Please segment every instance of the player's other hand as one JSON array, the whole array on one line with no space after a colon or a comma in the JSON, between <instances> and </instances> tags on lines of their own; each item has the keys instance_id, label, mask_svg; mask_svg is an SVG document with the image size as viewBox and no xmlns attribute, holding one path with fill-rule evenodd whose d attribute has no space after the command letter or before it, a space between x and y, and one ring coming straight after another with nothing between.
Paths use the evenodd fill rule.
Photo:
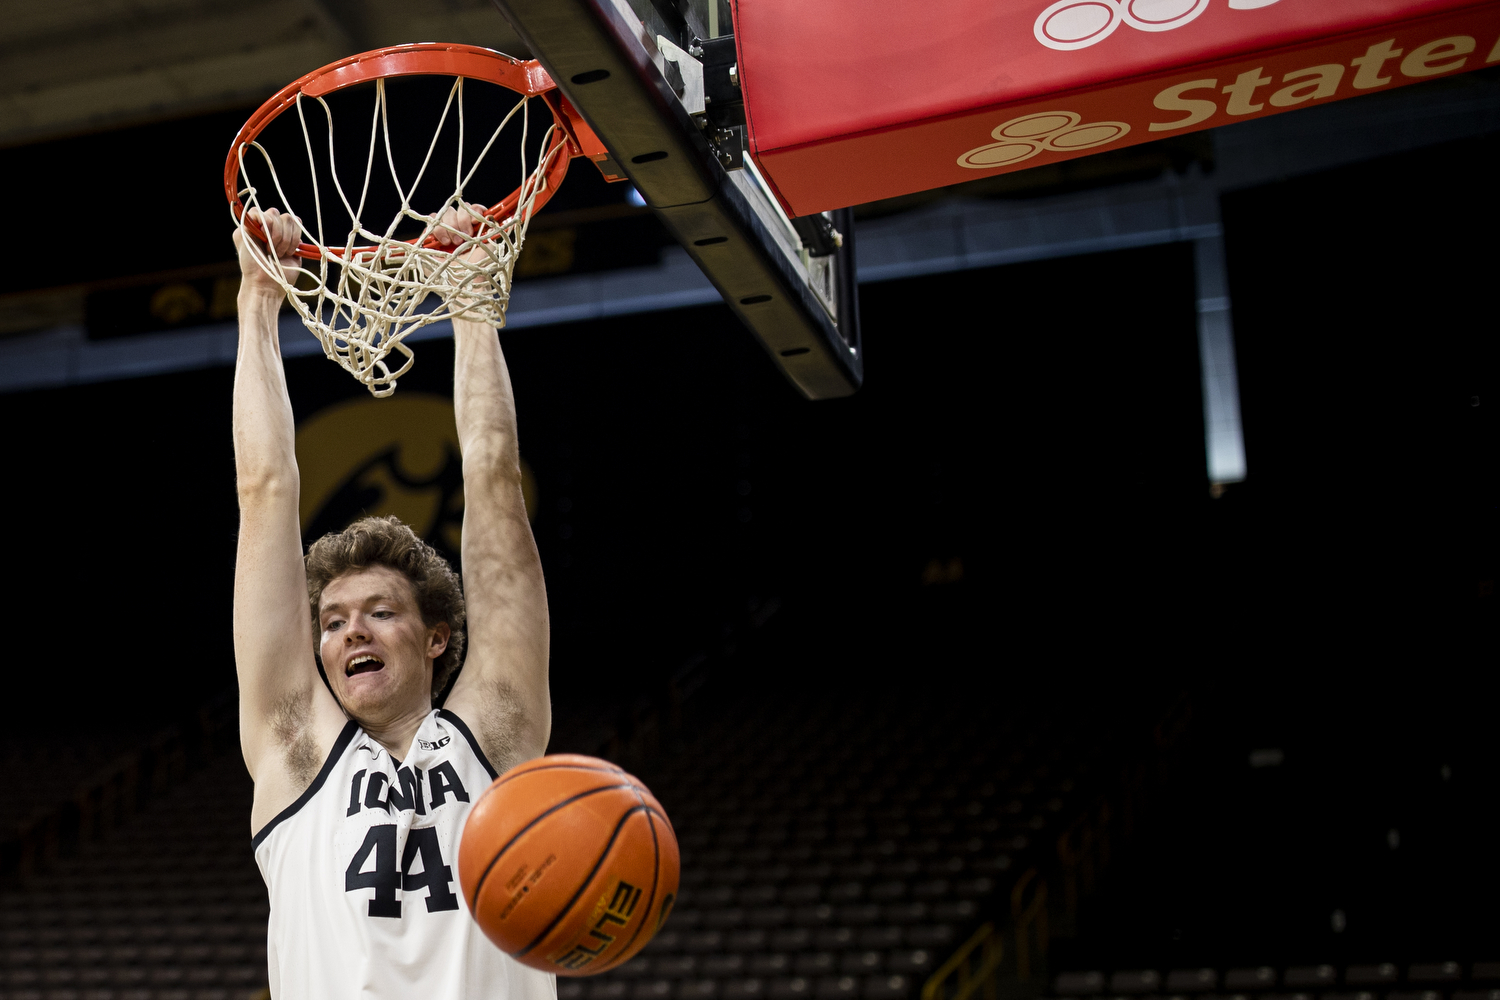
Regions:
<instances>
[{"instance_id":1,"label":"player's other hand","mask_svg":"<svg viewBox=\"0 0 1500 1000\"><path fill-rule=\"evenodd\" d=\"M300 219L294 215L282 213L274 207L261 212L253 209L247 211L247 220L258 222L268 239L272 254L281 266L283 275L289 283L295 282L298 261L293 252L300 241ZM242 274L241 292L262 292L279 298L284 291L263 269L253 256L256 249L263 258L267 251L267 242L254 239L237 227L233 235ZM248 245L250 241L255 244L254 250Z\"/></svg>"},{"instance_id":2,"label":"player's other hand","mask_svg":"<svg viewBox=\"0 0 1500 1000\"><path fill-rule=\"evenodd\" d=\"M432 233L435 242L442 248L460 248L466 240L485 231L486 222L484 205L459 201L458 206L450 206L437 217ZM488 298L491 283L479 274L469 276L466 291L450 296L450 306L460 310L481 298ZM493 251L481 241L474 243L461 258L483 270L484 263Z\"/></svg>"},{"instance_id":3,"label":"player's other hand","mask_svg":"<svg viewBox=\"0 0 1500 1000\"><path fill-rule=\"evenodd\" d=\"M485 220L483 215L484 205L460 202L458 206L451 206L443 211L436 221L432 235L438 246L446 248L459 246L468 238L480 232Z\"/></svg>"}]
</instances>

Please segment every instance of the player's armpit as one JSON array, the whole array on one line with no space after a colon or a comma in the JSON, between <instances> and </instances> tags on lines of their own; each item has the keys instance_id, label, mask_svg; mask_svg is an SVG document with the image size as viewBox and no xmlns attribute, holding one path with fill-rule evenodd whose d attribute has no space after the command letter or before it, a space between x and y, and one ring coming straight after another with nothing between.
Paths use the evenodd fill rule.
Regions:
<instances>
[{"instance_id":1,"label":"player's armpit","mask_svg":"<svg viewBox=\"0 0 1500 1000\"><path fill-rule=\"evenodd\" d=\"M495 771L502 774L518 764L541 755L545 748L546 735L538 733L534 708L528 709L526 697L502 679L495 682L489 696L476 699L478 706L470 711L479 711L474 724L475 735Z\"/></svg>"},{"instance_id":2,"label":"player's armpit","mask_svg":"<svg viewBox=\"0 0 1500 1000\"><path fill-rule=\"evenodd\" d=\"M497 483L468 470L466 465L466 497L463 560L469 643L465 664L447 704L462 717L475 719L475 735L499 772L545 752L551 723L548 683L549 628L545 588L540 562L526 516L517 473L514 483L507 476Z\"/></svg>"},{"instance_id":3,"label":"player's armpit","mask_svg":"<svg viewBox=\"0 0 1500 1000\"><path fill-rule=\"evenodd\" d=\"M278 753L293 784L302 788L312 783L322 764L326 748L320 747L317 739L313 707L313 689L289 693L272 710L269 722L270 732L274 742L273 752Z\"/></svg>"},{"instance_id":4,"label":"player's armpit","mask_svg":"<svg viewBox=\"0 0 1500 1000\"><path fill-rule=\"evenodd\" d=\"M272 816L294 800L312 779L346 720L319 677L313 651L313 635L296 513L285 509L286 500L264 495L253 497L241 495L242 510L234 595L234 648L240 688L241 742L246 764L257 785L255 814Z\"/></svg>"},{"instance_id":5,"label":"player's armpit","mask_svg":"<svg viewBox=\"0 0 1500 1000\"><path fill-rule=\"evenodd\" d=\"M279 298L243 287L240 299L240 336L233 395L233 431L240 518L234 585L234 649L240 688L241 740L246 763L257 785L254 816L267 819L301 794L297 784L309 756L326 754L343 723L342 714L317 675L298 512L299 481L294 448L294 424L281 361L276 321ZM242 258L242 270L259 266Z\"/></svg>"},{"instance_id":6,"label":"player's armpit","mask_svg":"<svg viewBox=\"0 0 1500 1000\"><path fill-rule=\"evenodd\" d=\"M550 698L548 688L549 629L545 582L522 496L515 409L508 372L494 327L456 320L455 411L463 456L465 507L462 546L463 581L467 608L468 656L447 705L462 717L475 719L481 744L498 769L544 753L550 732Z\"/></svg>"}]
</instances>

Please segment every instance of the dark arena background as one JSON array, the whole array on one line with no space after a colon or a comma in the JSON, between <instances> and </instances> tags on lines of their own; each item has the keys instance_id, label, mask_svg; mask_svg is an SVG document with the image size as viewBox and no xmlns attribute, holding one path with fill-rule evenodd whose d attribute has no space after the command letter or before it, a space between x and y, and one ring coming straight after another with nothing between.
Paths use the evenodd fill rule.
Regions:
<instances>
[{"instance_id":1,"label":"dark arena background","mask_svg":"<svg viewBox=\"0 0 1500 1000\"><path fill-rule=\"evenodd\" d=\"M625 765L650 785L673 818L683 849L682 894L666 927L640 957L601 977L559 981L559 1000L948 1000L1150 996L1210 1000L1495 1000L1500 997L1500 751L1496 751L1497 259L1500 68L857 207L865 383L853 397L809 403L796 393L637 196L580 162L531 228L502 342L515 381L529 501L552 611L553 752L587 752ZM230 414L237 273L221 182L224 153L246 115L278 86L348 50L438 35L525 53L482 3L377 4L358 22L339 3L218 5L196 1L149 14L58 8L5 19L0 152L15 251L0 277L0 394L10 629L0 837L0 1000L265 1000L267 897L250 851L250 781L240 756L230 621L237 520ZM455 561L464 499L452 410L452 334L413 342L418 361L391 400L373 400L297 327L286 366L299 429L307 541L364 513L397 513ZM223 55L213 84L169 86L189 50Z\"/></svg>"}]
</instances>

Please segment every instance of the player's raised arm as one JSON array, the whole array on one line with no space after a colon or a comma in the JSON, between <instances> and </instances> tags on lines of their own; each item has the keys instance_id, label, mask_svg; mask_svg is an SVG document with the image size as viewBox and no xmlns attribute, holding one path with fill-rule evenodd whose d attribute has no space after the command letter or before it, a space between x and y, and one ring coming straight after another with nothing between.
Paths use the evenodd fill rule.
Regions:
<instances>
[{"instance_id":1,"label":"player's raised arm","mask_svg":"<svg viewBox=\"0 0 1500 1000\"><path fill-rule=\"evenodd\" d=\"M522 492L516 413L510 378L495 328L488 324L455 319L455 412L463 462L465 506L461 551L469 640L466 663L446 705L471 726L494 767L500 772L544 752L550 733L550 699L548 687L549 621L541 563L528 520Z\"/></svg>"},{"instance_id":2,"label":"player's raised arm","mask_svg":"<svg viewBox=\"0 0 1500 1000\"><path fill-rule=\"evenodd\" d=\"M238 301L240 331L233 396L233 433L240 517L234 592L234 646L239 683L242 750L257 787L251 825L257 829L293 800L312 779L343 722L342 713L317 676L298 513L299 479L294 450L294 425L279 346L277 315L284 292L256 262L246 234L235 232L243 276ZM282 266L291 265L290 251L298 240L296 219L271 210L266 213L265 227Z\"/></svg>"}]
</instances>

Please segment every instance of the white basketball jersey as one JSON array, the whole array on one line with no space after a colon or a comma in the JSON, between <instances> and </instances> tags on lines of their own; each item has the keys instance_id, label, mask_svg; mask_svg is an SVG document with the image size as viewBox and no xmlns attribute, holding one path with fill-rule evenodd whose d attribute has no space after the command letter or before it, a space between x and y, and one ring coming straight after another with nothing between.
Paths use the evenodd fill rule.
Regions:
<instances>
[{"instance_id":1,"label":"white basketball jersey","mask_svg":"<svg viewBox=\"0 0 1500 1000\"><path fill-rule=\"evenodd\" d=\"M435 710L422 722L406 760L397 761L352 720L342 731L319 774L303 794L255 835L252 848L270 893L268 953L270 991L274 1000L350 1000L361 997L400 1000L556 1000L555 976L522 965L491 944L470 916L457 877L458 842L473 802L496 775L467 726L452 712Z\"/></svg>"}]
</instances>

